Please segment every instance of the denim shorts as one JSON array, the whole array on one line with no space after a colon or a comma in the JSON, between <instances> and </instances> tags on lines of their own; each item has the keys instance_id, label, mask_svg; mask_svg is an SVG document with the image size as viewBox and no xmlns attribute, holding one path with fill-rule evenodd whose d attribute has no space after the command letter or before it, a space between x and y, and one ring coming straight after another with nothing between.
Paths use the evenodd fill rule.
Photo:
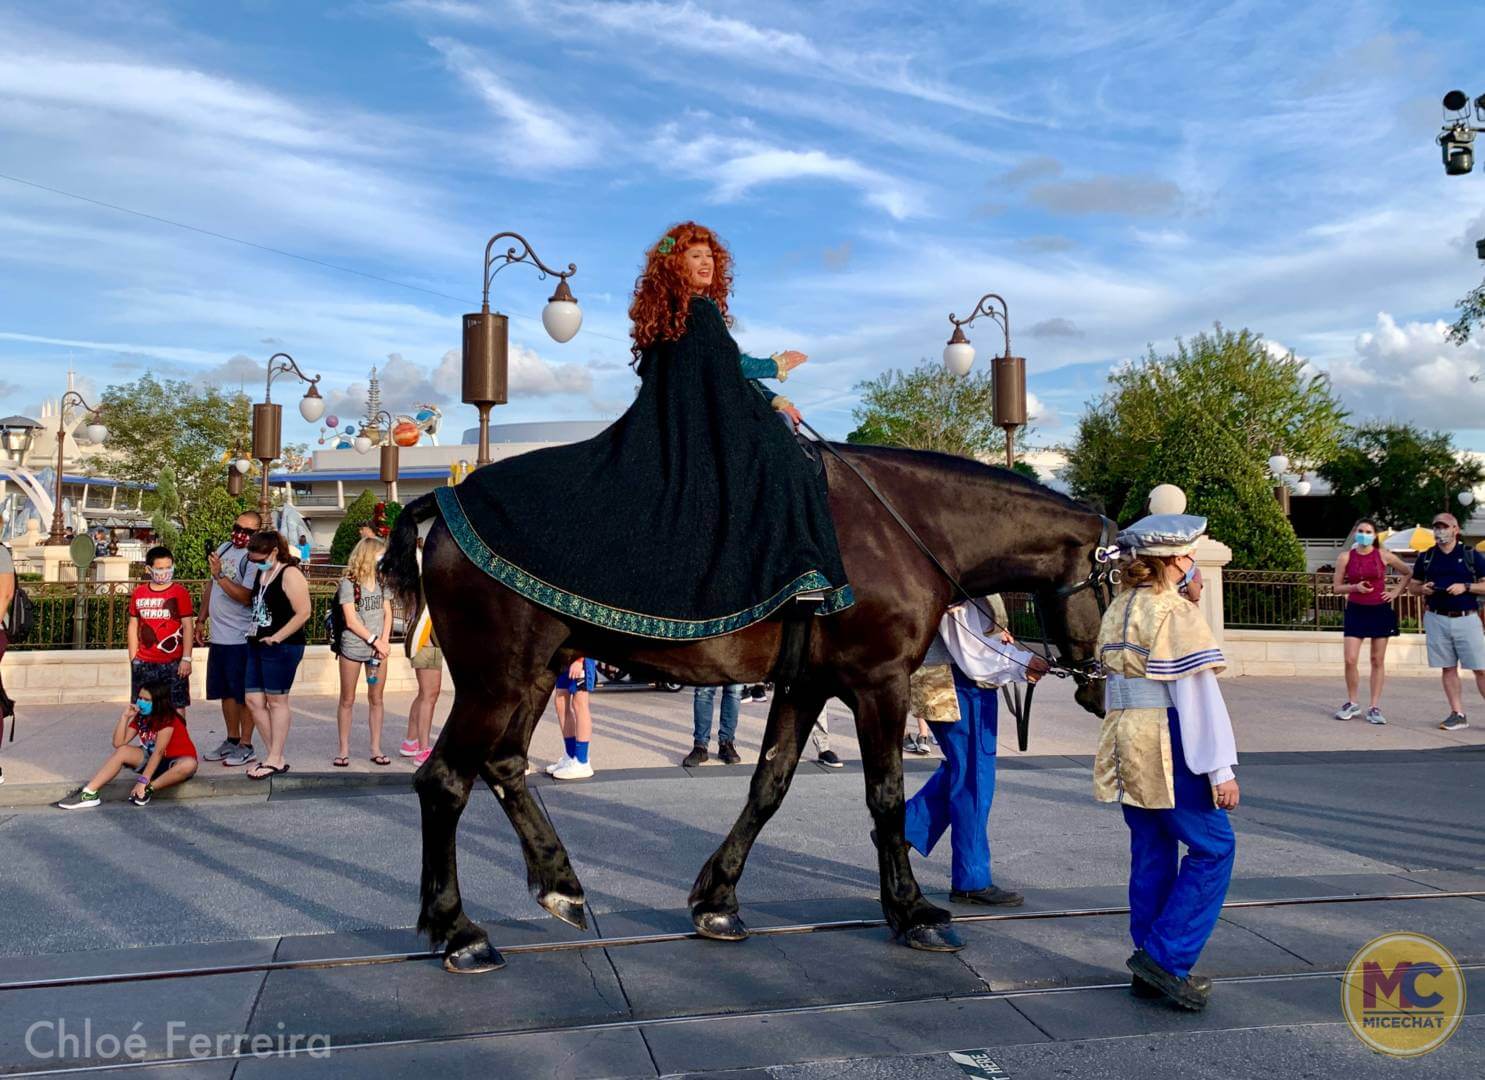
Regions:
<instances>
[{"instance_id":1,"label":"denim shorts","mask_svg":"<svg viewBox=\"0 0 1485 1080\"><path fill-rule=\"evenodd\" d=\"M250 642L245 681L245 693L261 693L272 696L282 696L290 692L299 665L304 655L305 646L301 644L264 645Z\"/></svg>"},{"instance_id":2,"label":"denim shorts","mask_svg":"<svg viewBox=\"0 0 1485 1080\"><path fill-rule=\"evenodd\" d=\"M241 704L245 701L245 683L250 645L244 644L211 644L208 653L206 679L206 700L233 700Z\"/></svg>"}]
</instances>

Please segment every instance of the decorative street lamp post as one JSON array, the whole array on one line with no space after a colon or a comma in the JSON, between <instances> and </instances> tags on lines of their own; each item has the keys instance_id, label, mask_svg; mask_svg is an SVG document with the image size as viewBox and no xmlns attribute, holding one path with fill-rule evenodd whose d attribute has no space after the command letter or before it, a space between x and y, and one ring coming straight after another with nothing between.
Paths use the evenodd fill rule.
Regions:
<instances>
[{"instance_id":1,"label":"decorative street lamp post","mask_svg":"<svg viewBox=\"0 0 1485 1080\"><path fill-rule=\"evenodd\" d=\"M84 432L91 443L100 445L107 439L108 429L101 423L99 410L87 404L77 390L68 390L59 401L57 419L57 457L55 474L54 503L50 534L44 546L65 546L71 542L65 538L65 526L63 512L63 481L64 443L67 430L65 419L69 405L76 404L88 413L88 421L84 427Z\"/></svg>"},{"instance_id":2,"label":"decorative street lamp post","mask_svg":"<svg viewBox=\"0 0 1485 1080\"><path fill-rule=\"evenodd\" d=\"M559 281L542 314L542 322L548 334L560 344L573 339L581 326L582 314L566 280L576 272L575 264L560 272L549 267L536 256L528 241L515 232L500 232L487 241L484 258L482 306L480 312L467 314L463 317L462 401L475 405L479 413L479 450L476 465L484 465L491 461L489 446L489 414L492 406L508 402L508 316L490 312L489 297L493 276L511 264L525 262L537 267L541 277L556 276ZM494 245L504 237L517 241L521 247L512 246L501 256L493 256ZM492 265L497 259L503 263L492 271Z\"/></svg>"},{"instance_id":3,"label":"decorative street lamp post","mask_svg":"<svg viewBox=\"0 0 1485 1080\"><path fill-rule=\"evenodd\" d=\"M282 407L271 402L271 385L276 378L285 373L293 373L300 381L308 384L308 388L299 405L301 416L312 424L324 414L325 403L318 390L319 375L310 378L302 372L293 358L285 353L276 353L268 360L264 402L253 405L252 424L252 456L259 461L262 472L258 509L266 529L270 520L269 475L271 464L281 453L281 431Z\"/></svg>"},{"instance_id":4,"label":"decorative street lamp post","mask_svg":"<svg viewBox=\"0 0 1485 1080\"><path fill-rule=\"evenodd\" d=\"M369 417L376 427L372 430L380 430L380 421L385 417L385 436L380 445L380 479L385 485L385 500L394 501L395 485L398 481L400 448L393 439L394 418L385 410L381 410ZM354 447L358 453L367 454L373 445L371 439L364 432L354 440Z\"/></svg>"},{"instance_id":5,"label":"decorative street lamp post","mask_svg":"<svg viewBox=\"0 0 1485 1080\"><path fill-rule=\"evenodd\" d=\"M244 487L244 477L251 467L251 461L243 456L240 440L234 447L227 469L226 489L229 496L236 498L240 496Z\"/></svg>"},{"instance_id":6,"label":"decorative street lamp post","mask_svg":"<svg viewBox=\"0 0 1485 1080\"><path fill-rule=\"evenodd\" d=\"M1290 515L1290 492L1284 476L1290 465L1289 459L1284 454L1275 454L1269 458L1267 464L1270 472L1275 482L1274 493L1276 500L1280 505L1282 512L1286 518Z\"/></svg>"},{"instance_id":7,"label":"decorative street lamp post","mask_svg":"<svg viewBox=\"0 0 1485 1080\"><path fill-rule=\"evenodd\" d=\"M1025 359L1011 354L1008 308L1004 299L997 294L990 293L981 297L971 315L963 320L949 314L954 330L943 352L943 359L946 369L955 375L966 376L973 364L976 353L962 329L981 315L986 315L1001 325L1004 333L1005 354L992 360L993 423L1005 431L1006 468L1014 466L1014 429L1027 423ZM998 311L989 304L998 300L1000 307Z\"/></svg>"},{"instance_id":8,"label":"decorative street lamp post","mask_svg":"<svg viewBox=\"0 0 1485 1080\"><path fill-rule=\"evenodd\" d=\"M33 445L36 433L42 427L39 423L29 418L17 415L0 420L0 444L3 448L7 459L18 468L24 467L28 456Z\"/></svg>"}]
</instances>

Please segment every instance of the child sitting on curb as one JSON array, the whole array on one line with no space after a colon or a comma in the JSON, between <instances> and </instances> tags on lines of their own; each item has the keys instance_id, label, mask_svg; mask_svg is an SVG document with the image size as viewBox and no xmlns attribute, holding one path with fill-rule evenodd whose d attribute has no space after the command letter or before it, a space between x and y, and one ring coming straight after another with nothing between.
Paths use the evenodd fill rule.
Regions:
<instances>
[{"instance_id":1,"label":"child sitting on curb","mask_svg":"<svg viewBox=\"0 0 1485 1080\"><path fill-rule=\"evenodd\" d=\"M135 806L147 806L155 792L186 781L198 771L198 755L187 729L185 719L171 703L171 685L165 682L157 682L141 687L137 698L123 710L112 735L113 753L75 797L55 804L60 808L71 810L101 805L100 790L125 767L136 769L136 782L128 799ZM137 736L140 745L130 745Z\"/></svg>"}]
</instances>

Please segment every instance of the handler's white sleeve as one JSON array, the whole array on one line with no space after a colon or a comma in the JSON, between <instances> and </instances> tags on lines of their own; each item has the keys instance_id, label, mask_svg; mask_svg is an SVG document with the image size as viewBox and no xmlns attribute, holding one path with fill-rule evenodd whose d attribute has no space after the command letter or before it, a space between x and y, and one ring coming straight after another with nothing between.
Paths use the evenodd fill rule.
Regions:
<instances>
[{"instance_id":1,"label":"handler's white sleeve","mask_svg":"<svg viewBox=\"0 0 1485 1080\"><path fill-rule=\"evenodd\" d=\"M986 619L974 605L965 603L951 607L941 620L939 631L940 639L949 652L954 663L969 679L977 683L996 686L1025 680L1032 653L1022 648L1001 642L998 628L988 625Z\"/></svg>"},{"instance_id":2,"label":"handler's white sleeve","mask_svg":"<svg viewBox=\"0 0 1485 1080\"><path fill-rule=\"evenodd\" d=\"M1233 767L1238 761L1231 721L1214 672L1209 669L1168 682L1173 706L1177 709L1186 764L1193 773L1207 776L1213 786L1234 778Z\"/></svg>"}]
</instances>

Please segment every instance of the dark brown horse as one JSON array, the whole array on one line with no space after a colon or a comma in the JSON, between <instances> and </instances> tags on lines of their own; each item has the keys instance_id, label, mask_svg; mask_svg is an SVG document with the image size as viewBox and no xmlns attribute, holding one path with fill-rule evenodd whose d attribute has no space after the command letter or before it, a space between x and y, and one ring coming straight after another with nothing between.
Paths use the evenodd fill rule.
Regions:
<instances>
[{"instance_id":1,"label":"dark brown horse","mask_svg":"<svg viewBox=\"0 0 1485 1080\"><path fill-rule=\"evenodd\" d=\"M456 825L478 776L490 786L519 836L534 896L544 909L575 926L586 927L584 894L562 843L523 779L529 742L553 690L556 673L581 654L695 686L758 682L767 678L780 650L781 622L771 619L719 638L678 644L625 636L557 615L509 590L470 564L439 519L425 539L421 585L456 688L452 710L431 755L414 778L422 809L423 859L419 928L446 945L444 967L457 973L490 970L504 963L483 929L464 914L457 880ZM947 912L928 903L914 879L905 844L901 746L909 705L909 674L922 662L943 611L960 596L857 475L827 456L831 508L856 604L841 613L816 619L801 674L775 694L746 806L724 841L702 868L690 895L693 924L706 937L738 941L748 933L738 915L736 887L751 847L787 792L807 734L828 699L837 696L853 710L863 759L868 807L878 838L881 905L893 931L914 948L949 952L961 947ZM1093 591L1058 592L1086 579L1104 522L1098 513L1014 473L953 456L873 447L841 446L836 449L870 479L971 595L1026 591L1038 598L1049 636L1067 662L1083 662L1092 656L1101 614ZM382 563L383 580L407 601L416 599L419 574L414 555L418 524L438 514L431 495L403 510ZM1086 709L1101 711L1097 684L1082 682L1076 696ZM666 552L652 552L654 573L664 572Z\"/></svg>"}]
</instances>

